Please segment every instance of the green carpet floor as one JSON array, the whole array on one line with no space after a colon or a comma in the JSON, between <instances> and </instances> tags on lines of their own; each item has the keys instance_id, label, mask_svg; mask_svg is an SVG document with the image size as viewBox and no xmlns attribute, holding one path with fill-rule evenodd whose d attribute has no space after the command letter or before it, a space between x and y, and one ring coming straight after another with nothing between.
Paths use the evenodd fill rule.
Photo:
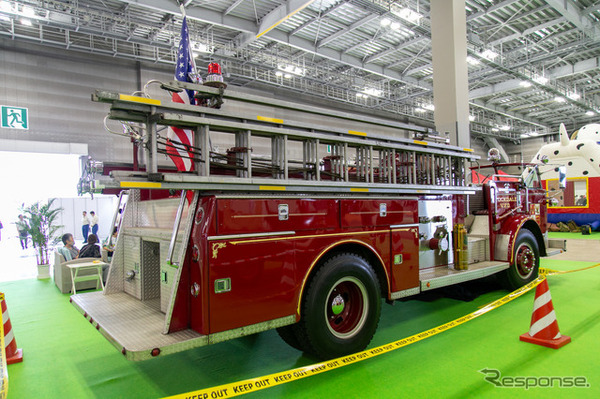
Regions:
<instances>
[{"instance_id":1,"label":"green carpet floor","mask_svg":"<svg viewBox=\"0 0 600 399\"><path fill-rule=\"evenodd\" d=\"M592 239L596 240L600 239L600 231L592 231L590 235L584 235L580 232L549 232L549 238L562 239Z\"/></svg>"},{"instance_id":2,"label":"green carpet floor","mask_svg":"<svg viewBox=\"0 0 600 399\"><path fill-rule=\"evenodd\" d=\"M387 354L329 372L247 395L259 398L374 398L427 397L431 398L504 397L600 397L600 268L548 278L561 332L572 337L573 342L558 351L518 341L519 335L528 331L534 295L533 291L480 318L441 334ZM23 280L0 284L0 291L5 292L17 343L24 353L24 362L9 366L9 398L158 398L268 374L310 364L316 361L285 345L273 331L138 363L128 361L85 320L68 301L68 295L61 295L51 281ZM437 292L411 300L383 306L381 322L371 347L381 345L433 327L473 311L482 305L508 294L491 279L466 285L466 292L475 292L480 295L470 303L452 297L465 293L455 289ZM479 371L485 368L499 369L503 376L586 376L591 388L498 388L487 382ZM543 260L543 266L564 271L594 263L551 260Z\"/></svg>"}]
</instances>

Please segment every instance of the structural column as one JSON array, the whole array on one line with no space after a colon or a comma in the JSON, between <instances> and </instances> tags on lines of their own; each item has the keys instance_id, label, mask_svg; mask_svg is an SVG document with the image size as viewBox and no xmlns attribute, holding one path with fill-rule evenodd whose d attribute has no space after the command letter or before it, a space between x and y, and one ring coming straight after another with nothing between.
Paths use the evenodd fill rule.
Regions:
<instances>
[{"instance_id":1,"label":"structural column","mask_svg":"<svg viewBox=\"0 0 600 399\"><path fill-rule=\"evenodd\" d=\"M467 55L465 0L431 0L431 27L433 67L434 119L436 130L441 133L449 132L451 143L463 147L470 147L468 91L468 72L466 59Z\"/></svg>"}]
</instances>

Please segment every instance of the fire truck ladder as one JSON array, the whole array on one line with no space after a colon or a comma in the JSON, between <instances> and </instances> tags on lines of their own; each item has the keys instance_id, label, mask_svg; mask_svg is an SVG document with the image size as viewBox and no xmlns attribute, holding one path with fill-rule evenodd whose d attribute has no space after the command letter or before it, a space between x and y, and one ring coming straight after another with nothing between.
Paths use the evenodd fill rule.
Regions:
<instances>
[{"instance_id":1,"label":"fire truck ladder","mask_svg":"<svg viewBox=\"0 0 600 399\"><path fill-rule=\"evenodd\" d=\"M394 128L402 135L409 131L426 134L428 129L412 125L328 110L232 91L225 91L204 86L174 81L168 84L171 89L193 89L197 97L231 100L232 105L225 110L98 90L92 96L93 101L110 103L109 119L142 125L146 172L113 171L109 180L85 179L83 191L98 192L106 188L153 188L182 190L294 192L325 192L371 194L472 194L477 189L466 184L465 162L478 159L473 150L436 142L393 137L380 133ZM171 145L185 150L194 164L194 171L186 173L159 173L158 159ZM194 143L189 148L174 140L170 145L157 131L168 126L194 130ZM298 121L234 112L240 105L247 110L250 106L271 112L277 117L291 114L300 116ZM211 143L216 137L234 143L226 155L212 151ZM339 126L367 123L372 130L358 131L339 128ZM263 153L271 153L270 157L253 155L253 147L264 149ZM318 119L329 120L327 126L303 121Z\"/></svg>"}]
</instances>

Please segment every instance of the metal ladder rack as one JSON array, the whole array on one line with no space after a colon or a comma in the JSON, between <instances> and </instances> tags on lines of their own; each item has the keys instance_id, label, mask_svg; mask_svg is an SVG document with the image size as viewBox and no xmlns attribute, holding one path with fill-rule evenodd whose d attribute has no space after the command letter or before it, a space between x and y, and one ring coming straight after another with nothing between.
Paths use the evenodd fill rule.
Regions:
<instances>
[{"instance_id":1,"label":"metal ladder rack","mask_svg":"<svg viewBox=\"0 0 600 399\"><path fill-rule=\"evenodd\" d=\"M175 103L105 91L98 91L91 97L94 101L110 103L110 119L144 124L147 173L113 171L110 179L99 180L91 184L90 191L99 191L105 188L144 188L261 191L320 192L397 193L473 193L476 189L466 184L465 162L479 159L471 150L441 143L433 143L378 134L372 131L361 132L311 123L238 113L225 109L218 109ZM194 130L194 171L186 173L158 173L158 157L161 152L157 133L159 126L174 126ZM276 112L294 110L308 115L340 119L341 123L367 122L376 130L381 126L423 132L421 127L338 112L323 111L318 108L228 91L224 97L247 103L270 105ZM234 136L234 145L225 156L211 151L211 135L224 133ZM223 95L222 91L202 86L173 81L171 86L193 89L204 95ZM270 143L270 158L264 153L262 157L252 154L253 146L257 141Z\"/></svg>"}]
</instances>

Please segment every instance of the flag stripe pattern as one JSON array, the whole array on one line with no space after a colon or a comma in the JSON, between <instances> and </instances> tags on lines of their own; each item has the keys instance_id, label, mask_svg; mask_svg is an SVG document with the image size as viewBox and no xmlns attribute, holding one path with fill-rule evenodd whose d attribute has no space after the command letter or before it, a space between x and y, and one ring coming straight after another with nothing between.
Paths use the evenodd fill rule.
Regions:
<instances>
[{"instance_id":1,"label":"flag stripe pattern","mask_svg":"<svg viewBox=\"0 0 600 399\"><path fill-rule=\"evenodd\" d=\"M166 150L178 170L183 171L190 171L194 169L194 164L192 159L195 155L186 149L193 145L193 131L190 129L184 129L172 126L168 128ZM195 72L193 66L193 56L190 49L189 35L186 18L184 17L181 30L181 40L178 48L177 61L174 79L185 82L191 82L190 73ZM191 90L183 90L181 93L172 93L172 101L184 104L197 104ZM174 142L178 142L183 144L174 144Z\"/></svg>"}]
</instances>

